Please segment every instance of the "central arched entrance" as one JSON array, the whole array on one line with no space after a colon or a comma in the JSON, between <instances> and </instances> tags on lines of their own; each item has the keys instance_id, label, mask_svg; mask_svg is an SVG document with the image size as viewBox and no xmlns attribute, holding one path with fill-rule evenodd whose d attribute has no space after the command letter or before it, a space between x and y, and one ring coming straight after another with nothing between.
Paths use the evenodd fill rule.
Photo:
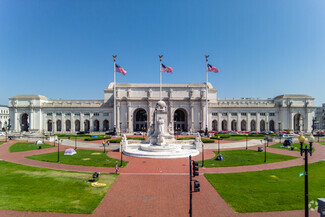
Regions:
<instances>
[{"instance_id":1,"label":"central arched entrance","mask_svg":"<svg viewBox=\"0 0 325 217\"><path fill-rule=\"evenodd\" d=\"M227 131L228 130L227 126L227 122L228 121L224 120L222 122L222 131Z\"/></svg>"},{"instance_id":2,"label":"central arched entrance","mask_svg":"<svg viewBox=\"0 0 325 217\"><path fill-rule=\"evenodd\" d=\"M89 120L85 120L84 123L84 130L85 132L89 132L90 130L90 121Z\"/></svg>"},{"instance_id":3,"label":"central arched entrance","mask_svg":"<svg viewBox=\"0 0 325 217\"><path fill-rule=\"evenodd\" d=\"M241 123L241 131L246 131L247 129L246 125L246 121L244 120L242 120Z\"/></svg>"},{"instance_id":4,"label":"central arched entrance","mask_svg":"<svg viewBox=\"0 0 325 217\"><path fill-rule=\"evenodd\" d=\"M213 120L212 123L212 129L216 131L218 131L218 124L217 120Z\"/></svg>"},{"instance_id":5,"label":"central arched entrance","mask_svg":"<svg viewBox=\"0 0 325 217\"><path fill-rule=\"evenodd\" d=\"M251 123L251 127L250 125L251 131L256 131L256 124L255 120L252 120Z\"/></svg>"},{"instance_id":6,"label":"central arched entrance","mask_svg":"<svg viewBox=\"0 0 325 217\"><path fill-rule=\"evenodd\" d=\"M298 113L298 115L297 113L294 117L294 131L299 131L303 130L303 117L302 115Z\"/></svg>"},{"instance_id":7,"label":"central arched entrance","mask_svg":"<svg viewBox=\"0 0 325 217\"><path fill-rule=\"evenodd\" d=\"M25 132L29 131L28 115L29 114L24 113L22 116L21 123L21 130L23 131L27 131Z\"/></svg>"},{"instance_id":8,"label":"central arched entrance","mask_svg":"<svg viewBox=\"0 0 325 217\"><path fill-rule=\"evenodd\" d=\"M133 126L133 131L147 131L147 113L144 109L140 108L140 109L135 110L133 117L134 117Z\"/></svg>"},{"instance_id":9,"label":"central arched entrance","mask_svg":"<svg viewBox=\"0 0 325 217\"><path fill-rule=\"evenodd\" d=\"M266 121L262 120L260 122L260 132L265 131L265 122Z\"/></svg>"},{"instance_id":10,"label":"central arched entrance","mask_svg":"<svg viewBox=\"0 0 325 217\"><path fill-rule=\"evenodd\" d=\"M188 130L187 121L187 114L185 110L183 109L177 109L174 114L174 130L177 131L186 131Z\"/></svg>"}]
</instances>

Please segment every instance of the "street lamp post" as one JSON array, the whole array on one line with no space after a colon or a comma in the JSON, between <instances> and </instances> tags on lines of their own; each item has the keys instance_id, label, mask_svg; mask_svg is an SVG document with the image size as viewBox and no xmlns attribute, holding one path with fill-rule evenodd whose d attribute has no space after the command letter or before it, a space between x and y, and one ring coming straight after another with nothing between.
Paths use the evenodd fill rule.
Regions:
<instances>
[{"instance_id":1,"label":"street lamp post","mask_svg":"<svg viewBox=\"0 0 325 217\"><path fill-rule=\"evenodd\" d=\"M54 140L57 141L58 149L58 158L57 162L60 162L59 155L59 141L58 140Z\"/></svg>"},{"instance_id":2,"label":"street lamp post","mask_svg":"<svg viewBox=\"0 0 325 217\"><path fill-rule=\"evenodd\" d=\"M77 148L77 135L79 134L76 134L75 139L75 151Z\"/></svg>"},{"instance_id":3,"label":"street lamp post","mask_svg":"<svg viewBox=\"0 0 325 217\"><path fill-rule=\"evenodd\" d=\"M247 138L248 134L244 134L246 135L246 151L248 149Z\"/></svg>"},{"instance_id":4,"label":"street lamp post","mask_svg":"<svg viewBox=\"0 0 325 217\"><path fill-rule=\"evenodd\" d=\"M304 148L303 146L304 140L305 142L305 137L301 134L298 138L298 139L300 143L300 153L302 157L304 153L305 155L305 173L304 171L305 179L305 217L309 217L309 211L308 202L309 204L308 197L308 152L312 157L312 143L314 142L314 138L312 134L309 136L308 140L310 144L309 143L309 148L307 148L307 144Z\"/></svg>"},{"instance_id":5,"label":"street lamp post","mask_svg":"<svg viewBox=\"0 0 325 217\"><path fill-rule=\"evenodd\" d=\"M266 140L264 144L265 150L265 157L264 162L266 163L267 162L266 158L266 154L267 150L265 149L267 149L266 142Z\"/></svg>"},{"instance_id":6,"label":"street lamp post","mask_svg":"<svg viewBox=\"0 0 325 217\"><path fill-rule=\"evenodd\" d=\"M121 159L120 162L121 160L120 167L123 167L123 146L121 143L120 147L121 147L120 153L121 151L121 156L120 157Z\"/></svg>"},{"instance_id":7,"label":"street lamp post","mask_svg":"<svg viewBox=\"0 0 325 217\"><path fill-rule=\"evenodd\" d=\"M204 144L202 142L202 167L204 167Z\"/></svg>"}]
</instances>

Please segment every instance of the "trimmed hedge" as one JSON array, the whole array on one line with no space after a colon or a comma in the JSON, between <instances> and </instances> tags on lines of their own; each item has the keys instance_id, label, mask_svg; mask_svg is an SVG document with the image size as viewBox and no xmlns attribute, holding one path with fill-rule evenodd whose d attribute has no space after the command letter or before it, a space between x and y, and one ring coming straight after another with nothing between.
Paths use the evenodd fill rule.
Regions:
<instances>
[{"instance_id":1,"label":"trimmed hedge","mask_svg":"<svg viewBox=\"0 0 325 217\"><path fill-rule=\"evenodd\" d=\"M216 135L209 138L214 139L218 139L218 135L220 138L221 139L226 138L230 138L231 135L227 134L214 134Z\"/></svg>"},{"instance_id":2,"label":"trimmed hedge","mask_svg":"<svg viewBox=\"0 0 325 217\"><path fill-rule=\"evenodd\" d=\"M141 137L127 137L127 140L145 140L145 138ZM115 138L117 139L113 139L107 140L111 143L120 143L121 142L121 138Z\"/></svg>"},{"instance_id":3,"label":"trimmed hedge","mask_svg":"<svg viewBox=\"0 0 325 217\"><path fill-rule=\"evenodd\" d=\"M202 139L200 140L204 143L214 143L215 141L211 139L200 138ZM183 138L178 138L178 140L195 140L195 137L181 137Z\"/></svg>"},{"instance_id":4,"label":"trimmed hedge","mask_svg":"<svg viewBox=\"0 0 325 217\"><path fill-rule=\"evenodd\" d=\"M85 141L93 141L98 140L109 139L112 137L108 136L96 136L98 137L94 137L86 138Z\"/></svg>"},{"instance_id":5,"label":"trimmed hedge","mask_svg":"<svg viewBox=\"0 0 325 217\"><path fill-rule=\"evenodd\" d=\"M204 143L213 143L216 142L212 139L209 139L201 138L201 141Z\"/></svg>"},{"instance_id":6,"label":"trimmed hedge","mask_svg":"<svg viewBox=\"0 0 325 217\"><path fill-rule=\"evenodd\" d=\"M215 136L209 138L217 139L218 137L219 135L220 137L221 138L228 138L232 136L241 137L246 137L246 135L244 134L215 134ZM262 134L248 134L248 137L256 137L271 136L279 136L276 134L268 134L270 135Z\"/></svg>"}]
</instances>

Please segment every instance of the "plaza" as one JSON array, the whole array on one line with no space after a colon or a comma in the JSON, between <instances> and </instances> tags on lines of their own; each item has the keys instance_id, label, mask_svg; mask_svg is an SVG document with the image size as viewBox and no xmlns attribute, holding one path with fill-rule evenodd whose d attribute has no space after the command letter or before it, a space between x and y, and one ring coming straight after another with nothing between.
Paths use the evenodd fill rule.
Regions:
<instances>
[{"instance_id":1,"label":"plaza","mask_svg":"<svg viewBox=\"0 0 325 217\"><path fill-rule=\"evenodd\" d=\"M123 156L123 160L129 162L119 169L119 175L98 206L91 214L79 214L57 213L53 212L17 211L5 209L0 210L1 216L77 216L97 217L104 216L188 216L189 203L188 198L188 189L189 165L188 158L172 159L158 159L138 158ZM193 216L249 217L260 216L282 216L291 217L303 216L303 210L288 210L289 203L301 208L303 194L298 190L297 195L293 195L298 201L291 200L287 192L277 192L273 189L274 194L280 194L280 198L266 200L257 207L249 201L245 201L246 210L258 210L261 206L264 211L240 211L236 204L230 201L224 191L232 191L227 188L216 190L206 177L210 175L235 176L228 180L228 184L249 175L248 171L256 173L257 177L267 186L274 182L272 176L277 177L282 180L282 175L272 169L285 169L284 174L298 181L298 189L303 189L302 179L298 177L297 171L292 174L287 171L304 162L299 152L268 148L268 158L272 158L271 154L285 155L293 157L284 161L264 164L262 156L259 164L242 166L199 168L200 175L196 179L200 181L201 191L193 194ZM0 146L0 158L9 162L43 168L67 171L90 172L99 172L103 174L115 174L115 167L100 167L65 164L62 158L62 163L41 161L29 158L34 155L39 156L57 152L57 147L51 147L39 150L18 152L8 152L8 148L14 145L18 141L10 141ZM226 141L222 142L222 152L240 150L245 151L245 141ZM89 149L99 152L103 149L100 141L94 142L89 142L78 140L78 150ZM311 159L311 165L324 159L325 145L314 144L315 152ZM216 143L212 144L206 144L205 159L215 158ZM107 156L116 160L120 159L120 153L115 151L119 144L111 144ZM75 147L74 140L63 139L59 150ZM261 146L259 140L249 140L249 151L256 152L257 148ZM271 211L275 204L280 205L279 209L288 211ZM242 186L255 185L247 179ZM320 215L311 209L310 216L315 217ZM201 153L193 159L199 161L203 158ZM249 196L250 187L244 188L249 192L238 197ZM311 195L315 194L314 184L311 184ZM278 203L281 197L289 200ZM61 206L69 210L69 204L68 200L66 206ZM268 173L265 178L259 172ZM250 199L254 202L254 197L259 197L258 193ZM46 209L46 203L42 203L43 209ZM219 183L223 186L227 183L223 181ZM256 188L261 184L255 181ZM53 146L53 142L45 142Z\"/></svg>"}]
</instances>

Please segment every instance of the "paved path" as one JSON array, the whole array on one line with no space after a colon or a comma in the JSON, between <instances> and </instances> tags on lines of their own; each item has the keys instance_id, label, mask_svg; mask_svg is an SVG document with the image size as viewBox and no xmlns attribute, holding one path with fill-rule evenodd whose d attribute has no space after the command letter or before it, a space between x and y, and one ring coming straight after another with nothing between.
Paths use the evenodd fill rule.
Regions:
<instances>
[{"instance_id":1,"label":"paved path","mask_svg":"<svg viewBox=\"0 0 325 217\"><path fill-rule=\"evenodd\" d=\"M67 216L100 217L104 216L121 217L138 217L183 216L188 216L189 202L189 178L188 174L189 168L189 164L188 159L170 159L166 160L160 159L132 158L134 157L123 156L124 159L129 161L127 167L120 169L120 175L93 214L89 215L85 214L73 214L30 212L25 212L6 210L0 210L0 216L16 217L48 217ZM203 176L196 177L200 181L201 187L201 192L193 194L193 216L212 217L283 217L295 217L304 216L304 210L295 211L250 213L235 213L231 208L221 197ZM11 141L0 146L0 159L21 164L54 169L80 171L92 172L97 171L109 173L115 172L115 168L89 167L59 164L36 161L24 158L26 156L57 151L57 147L45 149L14 153L8 153L8 147L16 142ZM200 169L200 174L207 173L242 172L288 167L304 164L302 157L290 161L267 164L237 167L219 168L204 168ZM315 144L316 151L310 159L310 163L325 159L325 146ZM299 152L268 148L268 152L279 153L300 157ZM107 154L111 157L119 159L120 153L116 151L112 151ZM205 150L205 159L214 157L212 150ZM315 212L310 212L311 217L320 216ZM197 155L193 160L200 160L202 155ZM62 151L70 146L60 145ZM249 149L257 149L256 146Z\"/></svg>"}]
</instances>

